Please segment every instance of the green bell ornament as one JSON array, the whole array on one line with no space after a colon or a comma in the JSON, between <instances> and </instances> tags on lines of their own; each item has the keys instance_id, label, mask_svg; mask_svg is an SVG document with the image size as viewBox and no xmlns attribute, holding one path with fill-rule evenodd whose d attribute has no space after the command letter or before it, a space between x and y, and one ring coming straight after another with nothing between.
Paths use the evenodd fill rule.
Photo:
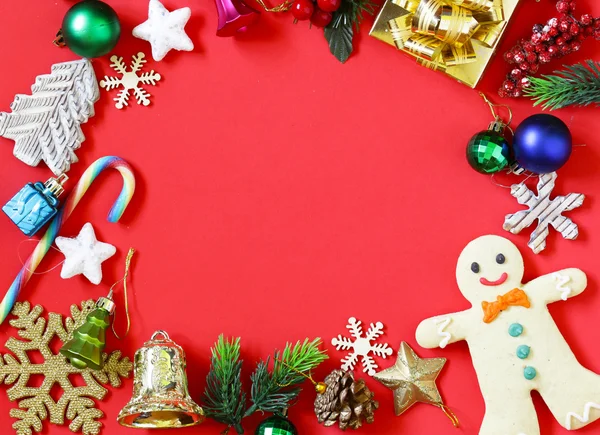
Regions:
<instances>
[{"instance_id":1,"label":"green bell ornament","mask_svg":"<svg viewBox=\"0 0 600 435\"><path fill-rule=\"evenodd\" d=\"M255 432L255 435L298 435L298 432L296 428L292 423L292 422L285 417L278 415L273 415L260 423Z\"/></svg>"},{"instance_id":2,"label":"green bell ornament","mask_svg":"<svg viewBox=\"0 0 600 435\"><path fill-rule=\"evenodd\" d=\"M130 321L128 301L127 281L130 272L131 262L135 250L130 248L126 257L124 277L111 286L108 297L100 297L97 302L95 309L88 314L84 323L75 330L71 339L62 346L60 352L75 368L82 369L90 368L93 370L98 370L102 368L104 363L103 353L106 343L106 331L111 324L110 317L114 314L116 306L113 300L113 288L122 282L125 302L125 313L127 321L127 328L122 338L117 335L113 324L113 333L117 339L123 338L128 334L130 327Z\"/></svg>"},{"instance_id":3,"label":"green bell ornament","mask_svg":"<svg viewBox=\"0 0 600 435\"><path fill-rule=\"evenodd\" d=\"M94 58L102 56L110 52L116 45L120 37L121 29L119 18L114 9L107 4L99 0L84 0L77 3L68 10L62 22L62 27L57 36L55 43L60 46L65 45L77 55L87 58Z\"/></svg>"},{"instance_id":4,"label":"green bell ornament","mask_svg":"<svg viewBox=\"0 0 600 435\"><path fill-rule=\"evenodd\" d=\"M487 130L482 131L474 135L467 144L466 153L467 160L470 166L478 172L485 174L493 174L509 167L511 157L510 147L503 133L510 123L512 119L512 111L510 114L510 120L505 124L495 110L495 107L502 106L508 107L504 105L497 105L490 102L484 94L480 93L491 109L494 119L490 124Z\"/></svg>"},{"instance_id":5,"label":"green bell ornament","mask_svg":"<svg viewBox=\"0 0 600 435\"><path fill-rule=\"evenodd\" d=\"M115 304L112 299L112 290L108 296L99 298L96 304L96 308L88 314L84 324L77 328L73 333L73 338L63 345L60 351L75 368L82 369L90 368L97 371L103 367L103 358L102 354L106 343L106 330L110 325L110 317L114 312L115 308Z\"/></svg>"}]
</instances>

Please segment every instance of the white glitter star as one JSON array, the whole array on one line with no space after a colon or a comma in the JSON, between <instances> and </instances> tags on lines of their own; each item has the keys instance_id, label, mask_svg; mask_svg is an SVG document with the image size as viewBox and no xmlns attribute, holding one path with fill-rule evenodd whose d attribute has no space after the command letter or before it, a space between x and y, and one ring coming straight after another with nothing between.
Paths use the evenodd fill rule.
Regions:
<instances>
[{"instance_id":1,"label":"white glitter star","mask_svg":"<svg viewBox=\"0 0 600 435\"><path fill-rule=\"evenodd\" d=\"M150 0L149 7L148 20L133 29L133 36L150 42L152 49L152 56L155 61L161 61L171 49L183 51L191 51L194 47L192 41L183 30L191 15L191 11L189 7L178 9L172 12L168 11L159 0Z\"/></svg>"},{"instance_id":2,"label":"white glitter star","mask_svg":"<svg viewBox=\"0 0 600 435\"><path fill-rule=\"evenodd\" d=\"M65 256L65 260L61 272L61 277L65 279L82 274L91 282L96 285L100 283L102 279L102 274L101 263L112 256L116 253L116 248L109 244L97 241L93 227L90 223L86 223L76 238L56 237L55 243Z\"/></svg>"}]
</instances>

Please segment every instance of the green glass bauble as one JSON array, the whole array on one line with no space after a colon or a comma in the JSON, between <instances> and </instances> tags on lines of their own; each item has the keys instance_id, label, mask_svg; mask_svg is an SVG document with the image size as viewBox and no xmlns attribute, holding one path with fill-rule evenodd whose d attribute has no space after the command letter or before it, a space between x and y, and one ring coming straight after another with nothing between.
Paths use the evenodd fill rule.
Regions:
<instances>
[{"instance_id":1,"label":"green glass bauble","mask_svg":"<svg viewBox=\"0 0 600 435\"><path fill-rule=\"evenodd\" d=\"M468 162L472 168L481 173L486 174L492 174L500 171L509 165L510 155L510 150L509 145L505 138L498 132L491 130L486 130L474 135L468 143L466 153Z\"/></svg>"},{"instance_id":2,"label":"green glass bauble","mask_svg":"<svg viewBox=\"0 0 600 435\"><path fill-rule=\"evenodd\" d=\"M262 421L257 428L254 435L298 435L298 432L295 426L286 418L278 415L274 415Z\"/></svg>"},{"instance_id":3,"label":"green glass bauble","mask_svg":"<svg viewBox=\"0 0 600 435\"><path fill-rule=\"evenodd\" d=\"M99 0L83 0L70 8L64 18L61 29L65 44L75 53L80 56L87 58L93 58L102 56L108 53L114 48L118 41L120 36L121 28L119 19L115 11L107 4Z\"/></svg>"}]
</instances>

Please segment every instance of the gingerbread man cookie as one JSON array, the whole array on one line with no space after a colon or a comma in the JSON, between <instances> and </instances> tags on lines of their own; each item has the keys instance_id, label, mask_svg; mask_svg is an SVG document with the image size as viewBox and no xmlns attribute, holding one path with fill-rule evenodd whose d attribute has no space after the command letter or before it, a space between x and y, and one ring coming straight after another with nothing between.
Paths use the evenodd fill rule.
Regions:
<instances>
[{"instance_id":1,"label":"gingerbread man cookie","mask_svg":"<svg viewBox=\"0 0 600 435\"><path fill-rule=\"evenodd\" d=\"M568 430L578 429L600 418L600 376L580 365L546 308L549 303L574 297L583 292L587 284L587 277L580 269L567 269L540 277L526 284L522 283L524 268L522 256L515 245L502 237L487 235L479 238L468 244L459 257L456 273L457 283L462 294L472 304L472 308L461 312L434 317L421 322L416 333L417 343L426 348L444 347L448 344L463 340L467 340L486 407L486 411L479 435L540 435L540 430L536 413L530 393L533 389L538 391L559 423Z\"/></svg>"}]
</instances>

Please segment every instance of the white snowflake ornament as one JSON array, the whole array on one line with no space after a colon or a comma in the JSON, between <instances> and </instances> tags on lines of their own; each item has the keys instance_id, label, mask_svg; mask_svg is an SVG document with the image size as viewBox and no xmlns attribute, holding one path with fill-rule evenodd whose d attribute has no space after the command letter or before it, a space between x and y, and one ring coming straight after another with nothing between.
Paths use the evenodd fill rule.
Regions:
<instances>
[{"instance_id":1,"label":"white snowflake ornament","mask_svg":"<svg viewBox=\"0 0 600 435\"><path fill-rule=\"evenodd\" d=\"M370 353L384 358L393 354L393 349L386 343L372 343L383 334L384 325L380 321L375 324L371 323L365 337L361 326L362 322L351 316L348 321L347 329L349 329L354 340L342 336L341 334L337 337L332 339L332 344L339 350L351 350L351 352L342 359L342 369L345 371L353 370L357 364L359 356L362 357L362 363L363 371L371 376L375 375L378 367Z\"/></svg>"},{"instance_id":2,"label":"white snowflake ornament","mask_svg":"<svg viewBox=\"0 0 600 435\"><path fill-rule=\"evenodd\" d=\"M141 84L154 85L161 79L161 75L152 70L138 75L138 73L146 62L144 53L140 52L136 55L132 56L131 70L127 72L127 67L123 61L123 58L114 55L110 58L112 68L123 76L119 77L105 76L98 85L108 91L122 86L123 88L119 92L116 98L114 98L116 108L121 109L128 105L131 90L133 90L137 103L146 106L150 104L150 94L140 86Z\"/></svg>"},{"instance_id":3,"label":"white snowflake ornament","mask_svg":"<svg viewBox=\"0 0 600 435\"><path fill-rule=\"evenodd\" d=\"M133 36L150 42L152 49L152 56L155 61L161 61L171 49L182 51L192 51L194 47L193 43L185 32L184 28L191 15L191 11L189 7L182 8L171 12L168 11L159 0L150 0L149 7L148 20L133 29Z\"/></svg>"},{"instance_id":4,"label":"white snowflake ornament","mask_svg":"<svg viewBox=\"0 0 600 435\"><path fill-rule=\"evenodd\" d=\"M563 212L572 210L579 207L584 203L585 195L578 193L571 193L566 196L558 196L551 201L550 197L554 188L557 176L556 172L541 174L537 186L537 196L523 183L511 185L511 195L517 199L518 203L528 206L529 210L522 210L512 214L508 214L505 218L503 229L517 235L524 229L530 226L537 220L538 226L531 234L528 246L537 254L546 248L546 240L549 234L549 226L553 226L566 239L573 240L577 238L579 233L578 226L570 219L562 215Z\"/></svg>"},{"instance_id":5,"label":"white snowflake ornament","mask_svg":"<svg viewBox=\"0 0 600 435\"><path fill-rule=\"evenodd\" d=\"M112 245L105 243L99 242L96 238L94 230L90 223L86 223L82 228L78 236L74 238L57 237L55 243L65 256L65 260L61 272L61 278L67 279L77 275L82 274L92 283L98 285L102 279L102 273L101 264L116 253L116 248Z\"/></svg>"}]
</instances>

